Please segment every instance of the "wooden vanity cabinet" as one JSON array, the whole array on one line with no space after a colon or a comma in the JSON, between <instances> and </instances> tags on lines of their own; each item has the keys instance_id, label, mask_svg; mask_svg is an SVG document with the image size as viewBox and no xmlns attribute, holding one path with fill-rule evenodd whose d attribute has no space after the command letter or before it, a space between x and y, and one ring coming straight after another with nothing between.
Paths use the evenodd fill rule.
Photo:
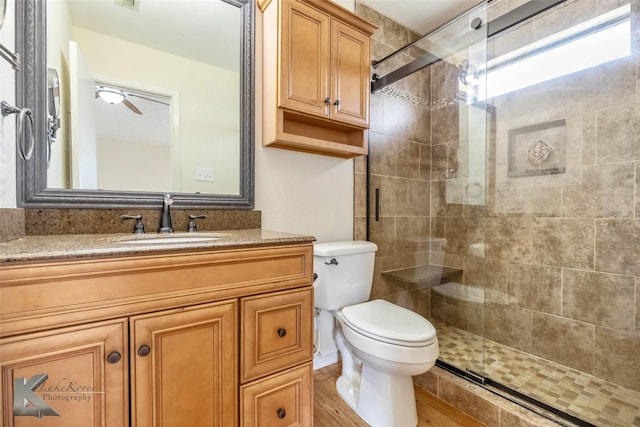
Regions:
<instances>
[{"instance_id":1,"label":"wooden vanity cabinet","mask_svg":"<svg viewBox=\"0 0 640 427\"><path fill-rule=\"evenodd\" d=\"M370 37L375 27L332 2L324 0L279 0L264 11L264 32L263 129L264 145L325 154L341 157L353 157L367 153L366 130L369 124L370 74Z\"/></svg>"},{"instance_id":2,"label":"wooden vanity cabinet","mask_svg":"<svg viewBox=\"0 0 640 427\"><path fill-rule=\"evenodd\" d=\"M40 426L57 427L82 426L86 427L127 426L129 417L128 394L128 366L127 319L116 319L111 321L58 329L0 339L0 366L2 370L2 379L0 417L3 426L30 427ZM17 394L25 399L14 399ZM13 416L21 411L23 415Z\"/></svg>"},{"instance_id":3,"label":"wooden vanity cabinet","mask_svg":"<svg viewBox=\"0 0 640 427\"><path fill-rule=\"evenodd\" d=\"M131 411L132 425L139 427L203 426L224 427L235 425L237 401L236 395L237 383L237 329L236 325L237 301L230 301L134 316L130 319L131 341Z\"/></svg>"},{"instance_id":4,"label":"wooden vanity cabinet","mask_svg":"<svg viewBox=\"0 0 640 427\"><path fill-rule=\"evenodd\" d=\"M194 425L229 427L256 425L312 425L312 339L312 244L301 244L222 251L180 253L36 263L22 265L0 264L0 365L2 378L0 416L3 426L27 427L45 425L37 416L24 416L14 413L15 406L28 406L27 410L53 408L59 415L43 415L46 426L167 427ZM240 397L260 390L259 405L278 406L267 414L277 422L271 423L242 417L255 400ZM32 387L42 374L46 374L45 383L28 391L20 388L16 405L16 379L25 377L26 387ZM32 402L27 404L19 396L25 397ZM291 424L293 418L304 422Z\"/></svg>"}]
</instances>

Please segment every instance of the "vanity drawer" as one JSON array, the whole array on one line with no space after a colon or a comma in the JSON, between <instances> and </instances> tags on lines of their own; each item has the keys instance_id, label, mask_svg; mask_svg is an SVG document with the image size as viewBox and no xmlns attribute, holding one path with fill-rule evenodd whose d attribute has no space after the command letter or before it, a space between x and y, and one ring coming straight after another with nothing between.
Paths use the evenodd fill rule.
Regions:
<instances>
[{"instance_id":1,"label":"vanity drawer","mask_svg":"<svg viewBox=\"0 0 640 427\"><path fill-rule=\"evenodd\" d=\"M262 427L271 426L275 427L296 426L311 427L313 418L312 385L313 370L311 362L295 368L254 382L241 388L241 427Z\"/></svg>"},{"instance_id":2,"label":"vanity drawer","mask_svg":"<svg viewBox=\"0 0 640 427\"><path fill-rule=\"evenodd\" d=\"M241 300L241 384L306 361L312 359L313 345L313 305L312 286L302 290L273 293L263 296L248 297Z\"/></svg>"}]
</instances>

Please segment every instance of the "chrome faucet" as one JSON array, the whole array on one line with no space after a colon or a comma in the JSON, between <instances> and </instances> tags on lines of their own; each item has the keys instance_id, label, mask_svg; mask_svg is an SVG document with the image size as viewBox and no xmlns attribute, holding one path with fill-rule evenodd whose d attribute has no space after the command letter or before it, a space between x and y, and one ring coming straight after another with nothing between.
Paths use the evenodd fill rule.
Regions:
<instances>
[{"instance_id":1,"label":"chrome faucet","mask_svg":"<svg viewBox=\"0 0 640 427\"><path fill-rule=\"evenodd\" d=\"M161 217L159 232L162 233L173 233L171 218L170 210L170 206L173 204L173 200L170 194L165 194L163 200L162 212Z\"/></svg>"}]
</instances>

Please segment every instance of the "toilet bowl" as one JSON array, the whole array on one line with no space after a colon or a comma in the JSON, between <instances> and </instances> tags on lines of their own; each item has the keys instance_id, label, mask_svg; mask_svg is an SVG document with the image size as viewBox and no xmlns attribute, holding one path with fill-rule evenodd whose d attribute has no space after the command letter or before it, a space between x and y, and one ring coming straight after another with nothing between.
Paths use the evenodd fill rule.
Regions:
<instances>
[{"instance_id":1,"label":"toilet bowl","mask_svg":"<svg viewBox=\"0 0 640 427\"><path fill-rule=\"evenodd\" d=\"M376 300L342 308L336 315L347 344L352 355L361 362L361 370L359 374L346 373L343 364L343 374L338 381L337 387L339 393L363 420L375 427L395 427L414 426L418 423L412 377L427 371L432 368L439 354L439 349L435 331L432 325L425 319L413 312L383 300ZM357 365L346 365L348 369L358 369Z\"/></svg>"},{"instance_id":2,"label":"toilet bowl","mask_svg":"<svg viewBox=\"0 0 640 427\"><path fill-rule=\"evenodd\" d=\"M425 372L432 368L440 353L435 328L423 317L409 310L383 300L367 301L370 293L376 245L369 242L337 242L316 244L314 248L314 272L319 275L315 285L316 306L321 309L329 310L336 319L335 339L342 359L342 374L337 382L337 391L362 419L374 427L415 427L418 423L412 376Z\"/></svg>"}]
</instances>

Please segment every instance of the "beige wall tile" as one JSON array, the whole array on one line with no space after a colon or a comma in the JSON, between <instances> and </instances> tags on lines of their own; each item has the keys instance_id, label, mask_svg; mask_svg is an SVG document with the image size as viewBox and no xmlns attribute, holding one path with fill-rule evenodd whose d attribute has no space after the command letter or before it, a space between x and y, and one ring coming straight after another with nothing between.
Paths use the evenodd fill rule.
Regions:
<instances>
[{"instance_id":1,"label":"beige wall tile","mask_svg":"<svg viewBox=\"0 0 640 427\"><path fill-rule=\"evenodd\" d=\"M633 56L609 62L557 79L562 82L566 90L566 98L580 103L584 113L635 102L636 78L635 57ZM606 133L600 133L600 124L598 124L598 134L606 137ZM602 147L598 138L598 152L606 147Z\"/></svg>"},{"instance_id":2,"label":"beige wall tile","mask_svg":"<svg viewBox=\"0 0 640 427\"><path fill-rule=\"evenodd\" d=\"M633 103L597 112L597 132L596 136L597 140L597 161L599 164L606 163L640 160L640 106Z\"/></svg>"},{"instance_id":3,"label":"beige wall tile","mask_svg":"<svg viewBox=\"0 0 640 427\"><path fill-rule=\"evenodd\" d=\"M635 281L634 277L564 269L563 274L562 313L566 317L607 327L627 331L633 331L634 325L634 307Z\"/></svg>"},{"instance_id":4,"label":"beige wall tile","mask_svg":"<svg viewBox=\"0 0 640 427\"><path fill-rule=\"evenodd\" d=\"M395 171L394 138L380 133L369 131L370 172L373 175L395 176Z\"/></svg>"},{"instance_id":5,"label":"beige wall tile","mask_svg":"<svg viewBox=\"0 0 640 427\"><path fill-rule=\"evenodd\" d=\"M379 221L371 220L370 225L370 235L371 241L375 242L378 248L376 254L378 257L395 255L396 222L395 218L387 217L381 217Z\"/></svg>"},{"instance_id":6,"label":"beige wall tile","mask_svg":"<svg viewBox=\"0 0 640 427\"><path fill-rule=\"evenodd\" d=\"M395 152L396 176L415 179L420 179L420 144L413 142L402 140L397 140L394 142Z\"/></svg>"},{"instance_id":7,"label":"beige wall tile","mask_svg":"<svg viewBox=\"0 0 640 427\"><path fill-rule=\"evenodd\" d=\"M419 251L420 223L420 217L400 217L396 217L396 254L407 254L417 252Z\"/></svg>"},{"instance_id":8,"label":"beige wall tile","mask_svg":"<svg viewBox=\"0 0 640 427\"><path fill-rule=\"evenodd\" d=\"M431 148L429 145L421 144L419 146L419 156L420 160L419 175L419 179L426 181L431 180Z\"/></svg>"},{"instance_id":9,"label":"beige wall tile","mask_svg":"<svg viewBox=\"0 0 640 427\"><path fill-rule=\"evenodd\" d=\"M583 166L582 185L572 186L565 186L563 194L562 212L564 217L593 218L634 217L634 173L635 166L633 162L614 164Z\"/></svg>"},{"instance_id":10,"label":"beige wall tile","mask_svg":"<svg viewBox=\"0 0 640 427\"><path fill-rule=\"evenodd\" d=\"M438 144L432 146L431 155L431 181L444 180L447 178L447 158L448 148L446 143L444 144Z\"/></svg>"},{"instance_id":11,"label":"beige wall tile","mask_svg":"<svg viewBox=\"0 0 640 427\"><path fill-rule=\"evenodd\" d=\"M534 21L535 26L534 35L535 40L548 36L568 27L575 25L583 21L596 16L597 12L597 0L580 0L582 1L569 2L563 7L559 8L541 16Z\"/></svg>"},{"instance_id":12,"label":"beige wall tile","mask_svg":"<svg viewBox=\"0 0 640 427\"><path fill-rule=\"evenodd\" d=\"M636 294L635 292L636 297L635 324L635 330L636 334L640 336L640 277L636 277Z\"/></svg>"},{"instance_id":13,"label":"beige wall tile","mask_svg":"<svg viewBox=\"0 0 640 427\"><path fill-rule=\"evenodd\" d=\"M354 189L354 215L357 217L362 217L366 216L366 207L367 203L366 196L366 174L358 173L355 174Z\"/></svg>"},{"instance_id":14,"label":"beige wall tile","mask_svg":"<svg viewBox=\"0 0 640 427\"><path fill-rule=\"evenodd\" d=\"M531 351L531 311L507 305L493 303L485 301L485 337L490 340L527 352Z\"/></svg>"},{"instance_id":15,"label":"beige wall tile","mask_svg":"<svg viewBox=\"0 0 640 427\"><path fill-rule=\"evenodd\" d=\"M508 293L508 303L517 306L551 314L561 315L561 310L562 283L561 276L561 269L556 267L549 267L526 264L509 263L507 271Z\"/></svg>"},{"instance_id":16,"label":"beige wall tile","mask_svg":"<svg viewBox=\"0 0 640 427\"><path fill-rule=\"evenodd\" d=\"M636 335L598 327L596 330L596 344L594 372L596 376L632 389L640 392L640 347L640 337Z\"/></svg>"},{"instance_id":17,"label":"beige wall tile","mask_svg":"<svg viewBox=\"0 0 640 427\"><path fill-rule=\"evenodd\" d=\"M458 203L447 203L447 192L451 190L451 185L448 185L451 180L439 180L431 182L431 216L435 217L438 216L442 217L447 216L455 216L459 217L463 215L463 206Z\"/></svg>"},{"instance_id":18,"label":"beige wall tile","mask_svg":"<svg viewBox=\"0 0 640 427\"><path fill-rule=\"evenodd\" d=\"M488 217L486 221L486 243L487 245L486 256L490 258L512 261L527 262L531 260L532 255L531 234L532 222L531 218L523 217L510 217L501 216L497 217Z\"/></svg>"},{"instance_id":19,"label":"beige wall tile","mask_svg":"<svg viewBox=\"0 0 640 427\"><path fill-rule=\"evenodd\" d=\"M582 115L582 159L583 165L591 165L596 163L596 112L589 112Z\"/></svg>"},{"instance_id":20,"label":"beige wall tile","mask_svg":"<svg viewBox=\"0 0 640 427\"><path fill-rule=\"evenodd\" d=\"M382 181L381 200L381 211L383 216L419 216L429 212L429 201L430 187L421 181L403 178L388 177L384 177Z\"/></svg>"},{"instance_id":21,"label":"beige wall tile","mask_svg":"<svg viewBox=\"0 0 640 427\"><path fill-rule=\"evenodd\" d=\"M532 313L532 353L544 358L581 371L589 373L593 373L594 337L594 326L588 324L541 313Z\"/></svg>"},{"instance_id":22,"label":"beige wall tile","mask_svg":"<svg viewBox=\"0 0 640 427\"><path fill-rule=\"evenodd\" d=\"M636 162L636 185L635 189L636 195L636 218L640 220L640 162Z\"/></svg>"},{"instance_id":23,"label":"beige wall tile","mask_svg":"<svg viewBox=\"0 0 640 427\"><path fill-rule=\"evenodd\" d=\"M437 395L437 388L438 376L431 371L427 371L427 372L417 376L413 376L414 383L425 390L426 390L434 395Z\"/></svg>"},{"instance_id":24,"label":"beige wall tile","mask_svg":"<svg viewBox=\"0 0 640 427\"><path fill-rule=\"evenodd\" d=\"M458 104L436 109L431 112L431 144L434 145L446 144L452 141L458 141L459 137L459 128L458 123L459 115ZM450 96L456 92L451 91L447 96Z\"/></svg>"},{"instance_id":25,"label":"beige wall tile","mask_svg":"<svg viewBox=\"0 0 640 427\"><path fill-rule=\"evenodd\" d=\"M366 218L361 217L355 219L354 232L354 237L353 235L354 240L366 240Z\"/></svg>"},{"instance_id":26,"label":"beige wall tile","mask_svg":"<svg viewBox=\"0 0 640 427\"><path fill-rule=\"evenodd\" d=\"M490 427L494 426L499 427L499 408L491 403L470 391L451 382L444 378L440 378L438 384L438 396L445 401Z\"/></svg>"},{"instance_id":27,"label":"beige wall tile","mask_svg":"<svg viewBox=\"0 0 640 427\"><path fill-rule=\"evenodd\" d=\"M594 247L593 243L594 229L594 220L577 220L542 218L534 218L531 234L533 257L534 262L547 265L585 269L593 269L594 261Z\"/></svg>"},{"instance_id":28,"label":"beige wall tile","mask_svg":"<svg viewBox=\"0 0 640 427\"><path fill-rule=\"evenodd\" d=\"M640 237L640 219L630 220L604 220L596 222L596 270L599 271L636 276L640 276Z\"/></svg>"},{"instance_id":29,"label":"beige wall tile","mask_svg":"<svg viewBox=\"0 0 640 427\"><path fill-rule=\"evenodd\" d=\"M534 424L534 423L524 419L513 413L506 410L500 410L500 427L535 427L539 424Z\"/></svg>"}]
</instances>

